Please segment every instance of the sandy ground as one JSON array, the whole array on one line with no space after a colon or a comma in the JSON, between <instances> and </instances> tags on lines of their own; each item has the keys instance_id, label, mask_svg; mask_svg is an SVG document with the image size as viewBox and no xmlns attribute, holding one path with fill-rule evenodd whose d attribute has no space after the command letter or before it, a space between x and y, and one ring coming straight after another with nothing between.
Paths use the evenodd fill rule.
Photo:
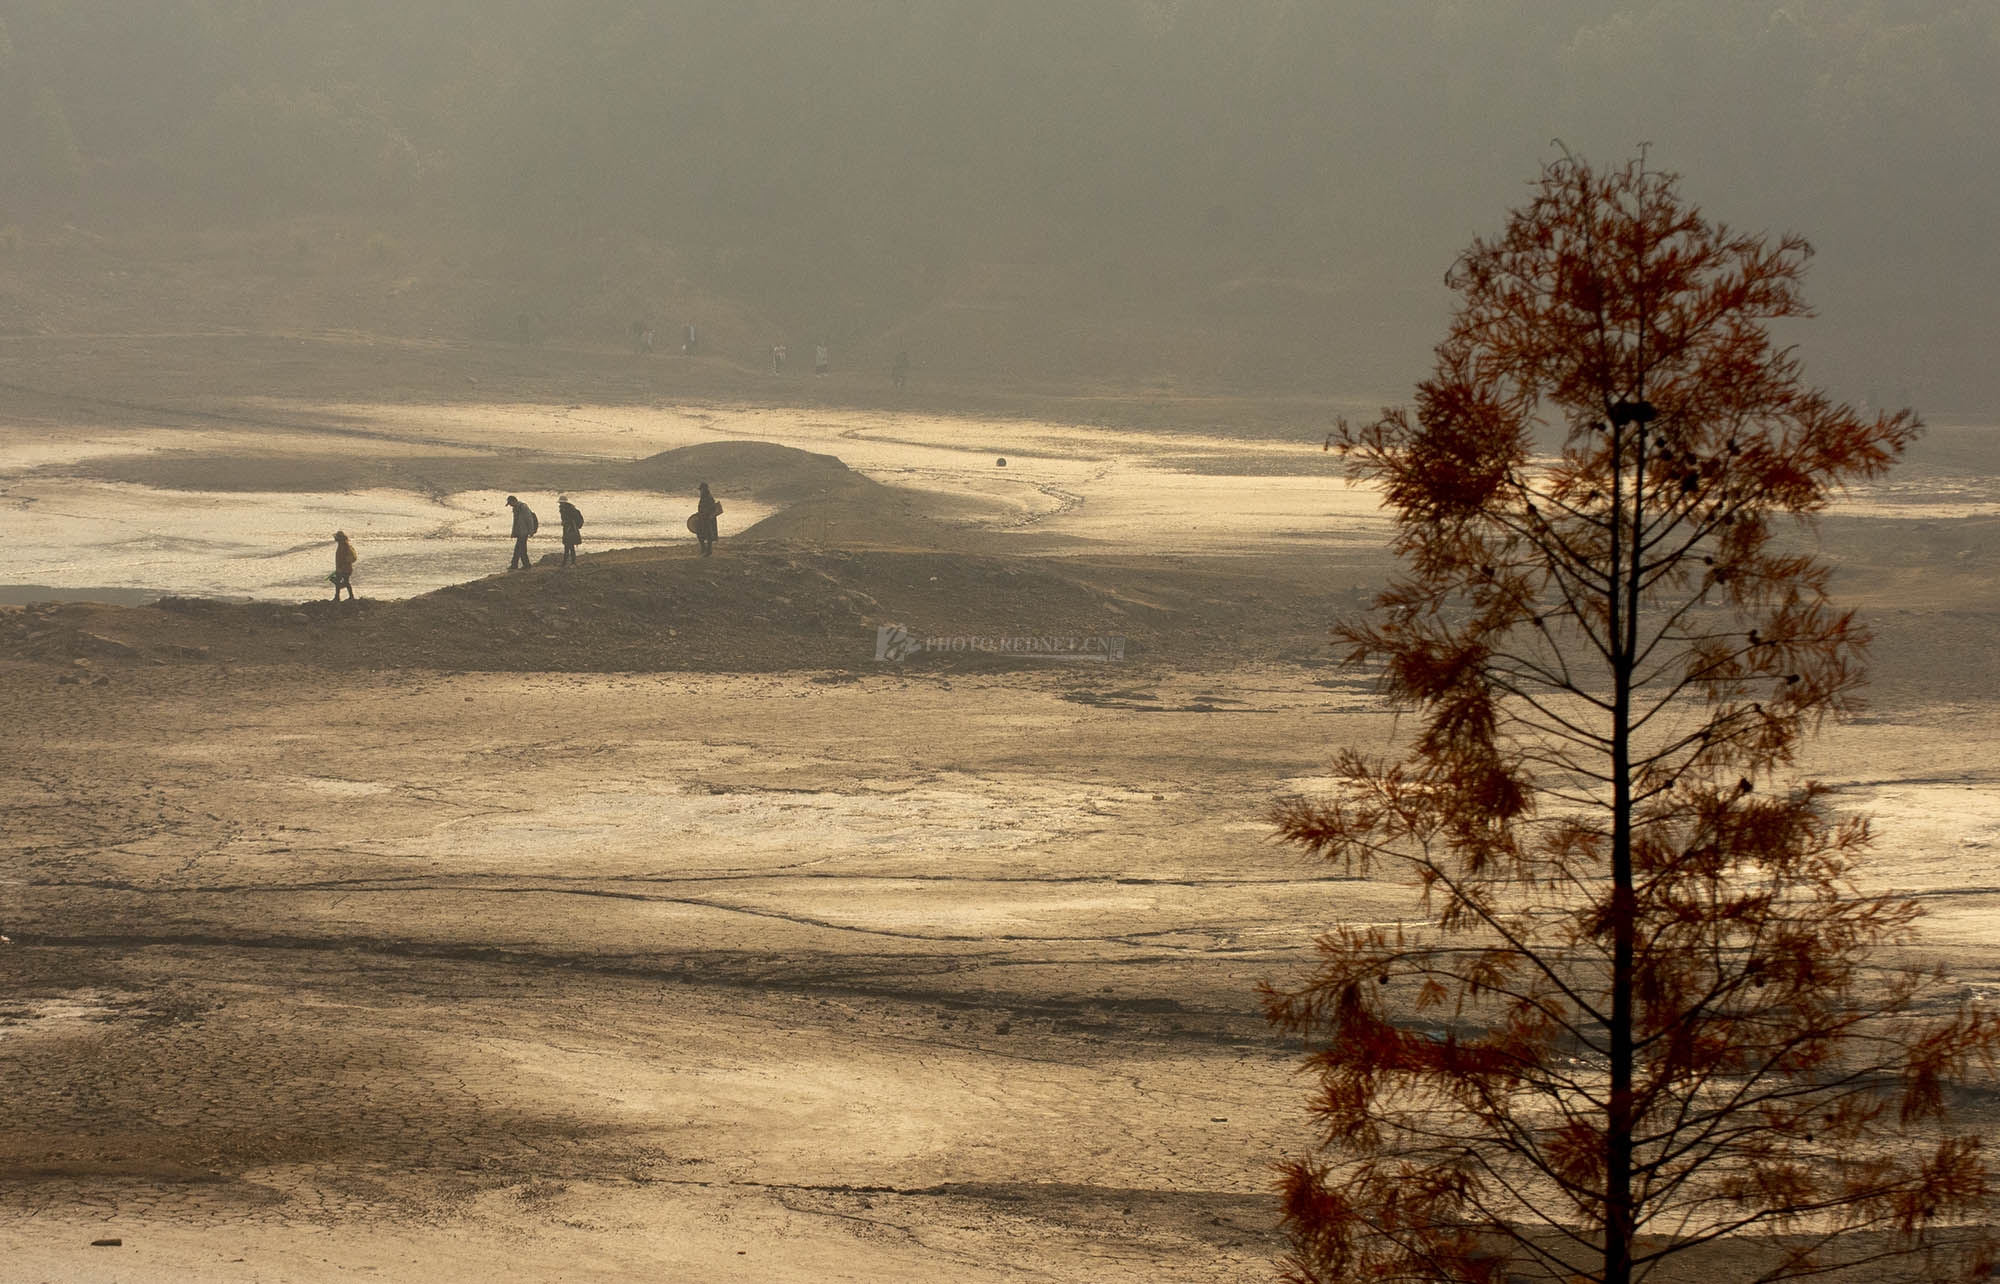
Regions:
<instances>
[{"instance_id":1,"label":"sandy ground","mask_svg":"<svg viewBox=\"0 0 2000 1284\"><path fill-rule=\"evenodd\" d=\"M334 461L388 463L396 505L482 492L493 464L602 480L664 450L761 439L834 455L990 554L1052 563L1066 577L1005 603L1024 622L1060 589L1120 607L1150 645L1115 666L874 664L865 606L849 622L856 659L739 670L712 655L647 672L504 672L445 648L378 666L339 663L339 633L302 614L294 644L251 652L134 637L70 655L80 625L20 612L0 654L0 932L0 1257L19 1280L1237 1280L1273 1276L1271 1161L1305 1138L1295 1055L1257 1017L1254 983L1300 965L1313 932L1333 915L1389 921L1411 912L1401 887L1331 878L1268 841L1270 799L1313 787L1335 745L1385 743L1392 722L1300 639L1341 595L1379 575L1381 518L1332 476L1312 440L833 411L240 403L229 421L58 411L24 396L0 433L8 497L211 494L260 514L246 544L300 542L367 488L314 489ZM1877 702L1864 721L1832 730L1804 765L1881 819L1871 881L1921 892L1952 989L2000 1002L2000 770L1993 766L1997 533L1977 451L1954 445L1952 511L1885 490L1827 527L1843 585L1879 631ZM168 559L128 579L108 534L73 582L205 591ZM724 545L739 574L776 574L808 557L797 545ZM492 589L550 602L563 584L541 569ZM430 492L395 471L401 458L458 484ZM0 508L0 542L18 537L26 507Z\"/></svg>"}]
</instances>

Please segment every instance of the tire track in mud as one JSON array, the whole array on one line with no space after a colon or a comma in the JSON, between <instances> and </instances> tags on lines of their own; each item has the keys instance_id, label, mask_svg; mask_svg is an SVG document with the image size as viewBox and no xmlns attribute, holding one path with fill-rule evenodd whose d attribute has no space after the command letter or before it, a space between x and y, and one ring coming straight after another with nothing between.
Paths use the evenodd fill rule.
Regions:
<instances>
[{"instance_id":1,"label":"tire track in mud","mask_svg":"<svg viewBox=\"0 0 2000 1284\"><path fill-rule=\"evenodd\" d=\"M1056 501L1056 507L1045 511L1028 513L1014 522L1005 524L1005 528L1017 530L1030 528L1067 515L1082 507L1086 501L1083 495L1060 488L1051 483L1032 483L1035 490ZM1090 475L1086 480L1094 482L1103 478L1110 470L1108 466Z\"/></svg>"},{"instance_id":2,"label":"tire track in mud","mask_svg":"<svg viewBox=\"0 0 2000 1284\"><path fill-rule=\"evenodd\" d=\"M976 457L999 451L1018 459L1071 461L1084 460L1098 465L1086 474L1082 484L1093 484L1106 478L1123 460L1116 457L1078 453L1064 454L988 445L977 446L953 444L887 435L878 426L862 424L834 431L839 440L907 446L918 449L948 451ZM1004 521L965 520L956 524L981 529L1024 530L1069 514L1086 504L1087 496L1047 482L1028 481L1030 487L1055 503L1055 507L1041 511L1028 511L1018 518ZM967 467L955 470L944 466L912 467L881 471L906 476L926 476L946 482L959 475L973 472L969 457ZM801 426L834 429L834 424L807 422ZM864 465L855 469L870 476L873 472Z\"/></svg>"},{"instance_id":3,"label":"tire track in mud","mask_svg":"<svg viewBox=\"0 0 2000 1284\"><path fill-rule=\"evenodd\" d=\"M840 440L907 446L911 448L963 453L975 457L1006 451L1011 457L1023 459L1105 461L1111 457L1080 452L1055 453L1010 446L955 444L938 441L886 435L886 425L857 424L834 432ZM803 420L799 427L836 429L831 422Z\"/></svg>"}]
</instances>

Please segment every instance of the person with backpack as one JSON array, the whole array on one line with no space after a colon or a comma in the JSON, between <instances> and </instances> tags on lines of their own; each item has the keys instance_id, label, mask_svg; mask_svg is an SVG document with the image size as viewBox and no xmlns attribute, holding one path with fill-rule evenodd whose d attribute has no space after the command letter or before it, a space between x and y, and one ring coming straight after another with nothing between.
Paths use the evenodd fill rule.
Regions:
<instances>
[{"instance_id":1,"label":"person with backpack","mask_svg":"<svg viewBox=\"0 0 2000 1284\"><path fill-rule=\"evenodd\" d=\"M527 548L527 540L538 531L538 519L532 510L515 496L509 495L505 502L513 511L512 533L515 543L508 570L527 569L532 565Z\"/></svg>"},{"instance_id":2,"label":"person with backpack","mask_svg":"<svg viewBox=\"0 0 2000 1284\"><path fill-rule=\"evenodd\" d=\"M576 547L581 539L580 529L584 520L580 510L563 495L558 499L558 510L562 528L563 553L560 565L569 566L576 562Z\"/></svg>"}]
</instances>

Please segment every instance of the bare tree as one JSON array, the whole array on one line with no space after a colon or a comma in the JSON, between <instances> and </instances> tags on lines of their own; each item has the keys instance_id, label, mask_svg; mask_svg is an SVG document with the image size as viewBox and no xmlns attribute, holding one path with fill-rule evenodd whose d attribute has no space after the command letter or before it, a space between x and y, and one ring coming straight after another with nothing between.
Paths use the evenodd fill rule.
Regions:
<instances>
[{"instance_id":1,"label":"bare tree","mask_svg":"<svg viewBox=\"0 0 2000 1284\"><path fill-rule=\"evenodd\" d=\"M1634 163L1609 173L1557 162L1496 242L1476 241L1447 278L1461 302L1414 406L1337 435L1357 474L1383 487L1405 568L1367 619L1336 631L1418 729L1400 760L1343 754L1333 795L1278 805L1283 837L1351 870L1399 867L1414 875L1424 913L1410 925L1344 924L1322 936L1311 976L1265 994L1272 1021L1307 1038L1318 1144L1283 1170L1290 1277L1302 1281L1555 1279L1631 1284L1679 1253L1730 1251L1729 1279L1773 1280L1869 1264L1869 1278L1948 1279L1986 1269L1985 1170L1976 1138L1952 1132L1944 1107L1949 1083L1993 1063L2000 1027L1964 1004L1940 1006L1929 975L1901 962L1917 905L1855 888L1868 824L1833 816L1825 789L1789 777L1802 740L1854 701L1863 631L1827 601L1827 570L1809 551L1812 518L1847 483L1883 473L1918 431L1909 412L1867 418L1812 391L1765 323L1807 314L1798 290L1807 243L1731 233L1680 199L1675 178Z\"/></svg>"}]
</instances>

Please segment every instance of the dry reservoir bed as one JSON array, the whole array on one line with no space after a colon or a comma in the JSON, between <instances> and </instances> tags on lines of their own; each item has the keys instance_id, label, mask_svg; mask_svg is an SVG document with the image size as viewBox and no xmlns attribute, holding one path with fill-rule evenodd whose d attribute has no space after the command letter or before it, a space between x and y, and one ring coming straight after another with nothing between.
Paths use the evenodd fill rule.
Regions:
<instances>
[{"instance_id":1,"label":"dry reservoir bed","mask_svg":"<svg viewBox=\"0 0 2000 1284\"><path fill-rule=\"evenodd\" d=\"M539 483L681 497L694 468L730 470L732 514L778 509L769 541L730 540L714 563L681 562L682 548L611 553L617 508L571 579L540 570L395 603L385 525L358 605L177 603L172 609L36 608L0 620L0 1072L0 1261L25 1280L635 1279L748 1280L1269 1280L1277 1248L1269 1162L1307 1137L1295 1056L1258 1018L1253 986L1302 962L1314 931L1336 917L1393 920L1412 909L1403 888L1332 878L1270 842L1263 815L1274 795L1316 787L1334 746L1384 744L1392 721L1327 664L1319 630L1382 575L1381 518L1328 475L1316 445L833 414L490 411L456 421L431 408L375 410L363 477L326 479L345 427L269 431L121 429L51 470L31 450L7 463L0 535L34 537L55 502L136 485L181 523L191 494L290 496L283 520L254 538L300 560L269 581L310 585L324 527L372 485L405 497L507 488L524 460ZM1827 525L1837 591L1876 626L1877 705L1867 722L1832 730L1803 766L1882 819L1872 880L1920 892L1955 991L2000 1002L1993 621L2000 530L1986 480L1961 510L1881 495ZM885 619L958 632L1070 618L1133 635L1126 664L997 670L873 664L868 639ZM100 536L63 582L219 592L230 585L111 577L132 559L91 510L74 519ZM505 552L479 522L431 541L488 559ZM753 435L841 456L769 459ZM28 445L70 450L74 426L51 422ZM1951 476L1991 478L1984 453Z\"/></svg>"},{"instance_id":2,"label":"dry reservoir bed","mask_svg":"<svg viewBox=\"0 0 2000 1284\"><path fill-rule=\"evenodd\" d=\"M1331 885L1266 844L1256 816L1266 789L1315 759L1329 719L1325 690L1244 674L1243 713L1145 713L1067 698L1052 678L408 676L154 670L107 688L8 683L8 723L30 729L9 794L8 982L0 1060L15 1103L1 1124L0 1244L49 1278L301 1278L374 1263L395 1276L470 1277L502 1266L552 1278L582 1260L600 1277L880 1279L951 1273L964 1278L1263 1278L1272 1250L1265 1164L1293 1132L1290 1060L1253 1015L1252 981L1293 957Z\"/></svg>"},{"instance_id":3,"label":"dry reservoir bed","mask_svg":"<svg viewBox=\"0 0 2000 1284\"><path fill-rule=\"evenodd\" d=\"M124 671L115 687L8 681L7 888L0 1064L12 1105L0 1123L0 1248L22 1279L632 1278L751 1279L1268 1279L1275 1249L1267 1163L1302 1137L1293 1055L1255 1016L1254 980L1283 973L1331 913L1394 918L1408 907L1401 889L1329 879L1268 842L1259 814L1273 793L1311 787L1328 744L1387 733L1360 695L1279 667L1191 677L1155 672L717 676L348 674L196 666ZM1986 714L1932 714L1843 732L1823 763L1863 801L1953 787L1989 795ZM1936 921L1964 985L1995 985L1990 887L1959 872ZM1933 815L1918 851L1885 834L1885 870L1947 843L1987 842L1990 820L1969 812L1959 834ZM1187 712L1222 686L1241 704Z\"/></svg>"}]
</instances>

